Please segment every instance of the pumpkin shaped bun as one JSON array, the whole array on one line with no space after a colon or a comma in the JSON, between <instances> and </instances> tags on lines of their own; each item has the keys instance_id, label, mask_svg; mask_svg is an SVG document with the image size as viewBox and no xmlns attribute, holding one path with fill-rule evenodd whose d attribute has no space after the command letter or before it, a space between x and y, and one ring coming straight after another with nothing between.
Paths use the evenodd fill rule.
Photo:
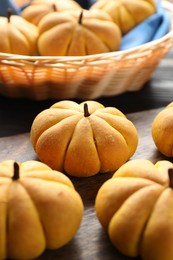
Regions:
<instances>
[{"instance_id":1,"label":"pumpkin shaped bun","mask_svg":"<svg viewBox=\"0 0 173 260\"><path fill-rule=\"evenodd\" d=\"M31 56L32 55L37 55L37 47L38 29L36 26L30 23L20 16L16 15L12 15L9 11L9 13L7 17L0 17L0 38L1 36L0 45L0 52L8 53L12 54L27 55Z\"/></svg>"},{"instance_id":2,"label":"pumpkin shaped bun","mask_svg":"<svg viewBox=\"0 0 173 260\"><path fill-rule=\"evenodd\" d=\"M115 23L120 27L122 34L126 33L132 29L141 22L156 12L156 5L155 0L104 0L98 0L91 6L90 10L96 9L103 10L109 14L112 18Z\"/></svg>"},{"instance_id":3,"label":"pumpkin shaped bun","mask_svg":"<svg viewBox=\"0 0 173 260\"><path fill-rule=\"evenodd\" d=\"M22 11L21 16L27 20L28 21L36 25L38 25L39 21L46 15L49 13L56 12L61 12L67 10L82 9L82 8L76 1L70 0L34 0Z\"/></svg>"},{"instance_id":4,"label":"pumpkin shaped bun","mask_svg":"<svg viewBox=\"0 0 173 260\"><path fill-rule=\"evenodd\" d=\"M31 142L40 160L50 166L51 168L65 172L72 176L83 177L91 176L101 172L108 172L113 171L119 167L129 159L134 153L137 147L138 141L138 136L136 128L131 121L127 119L123 113L114 107L108 107L106 108L98 102L94 101L85 101L79 104L72 101L65 100L56 103L49 108L43 111L37 115L32 124L30 134Z\"/></svg>"},{"instance_id":5,"label":"pumpkin shaped bun","mask_svg":"<svg viewBox=\"0 0 173 260\"><path fill-rule=\"evenodd\" d=\"M35 161L28 161L21 163L10 160L8 161L0 162L0 247L0 259L4 259L8 258L13 259L36 259L46 248L51 249L57 249L68 243L73 237L79 228L83 215L83 204L81 198L70 181L67 176L59 172L51 170L51 168L41 162Z\"/></svg>"},{"instance_id":6,"label":"pumpkin shaped bun","mask_svg":"<svg viewBox=\"0 0 173 260\"><path fill-rule=\"evenodd\" d=\"M38 48L40 55L45 56L80 56L96 54L108 52L115 51L119 48L121 40L121 33L119 27L114 23L109 15L105 12L101 10L95 10L91 11L85 10L68 10L70 11L58 12L53 12L48 14L42 18L38 25L39 31Z\"/></svg>"},{"instance_id":7,"label":"pumpkin shaped bun","mask_svg":"<svg viewBox=\"0 0 173 260\"><path fill-rule=\"evenodd\" d=\"M139 159L129 161L119 168L115 173L112 178L108 180L102 185L97 194L95 203L95 207L98 219L108 233L112 244L121 252L125 255L132 257L140 255L143 260L173 260L173 249L172 245L173 237L173 164L167 160L159 161L155 164L154 164L148 160Z\"/></svg>"},{"instance_id":8,"label":"pumpkin shaped bun","mask_svg":"<svg viewBox=\"0 0 173 260\"><path fill-rule=\"evenodd\" d=\"M168 157L173 157L173 102L172 102L166 106L163 110L158 113L154 119L152 126L152 137L155 144L159 151L164 155Z\"/></svg>"}]
</instances>

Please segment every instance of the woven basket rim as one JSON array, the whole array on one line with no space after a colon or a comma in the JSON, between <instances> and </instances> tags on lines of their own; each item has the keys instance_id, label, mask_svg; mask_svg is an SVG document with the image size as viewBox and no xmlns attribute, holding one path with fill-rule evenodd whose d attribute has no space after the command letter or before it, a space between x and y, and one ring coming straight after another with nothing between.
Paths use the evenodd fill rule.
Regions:
<instances>
[{"instance_id":1,"label":"woven basket rim","mask_svg":"<svg viewBox=\"0 0 173 260\"><path fill-rule=\"evenodd\" d=\"M159 44L163 43L167 40L172 38L172 43L173 41L173 3L168 2L167 0L163 0L163 7L171 13L171 28L169 32L165 35L159 39L151 41L133 48L131 48L127 50L119 50L117 51L104 53L96 54L81 56L31 56L15 54L12 54L0 52L0 60L9 60L7 61L14 60L26 60L32 62L46 61L46 60L50 62L50 61L57 62L55 61L61 62L65 61L65 62L69 61L70 62L76 61L77 62L82 60L83 62L89 60L94 61L109 58L119 59L123 57L123 59L131 59L136 57L144 56L146 51L156 49Z\"/></svg>"}]
</instances>

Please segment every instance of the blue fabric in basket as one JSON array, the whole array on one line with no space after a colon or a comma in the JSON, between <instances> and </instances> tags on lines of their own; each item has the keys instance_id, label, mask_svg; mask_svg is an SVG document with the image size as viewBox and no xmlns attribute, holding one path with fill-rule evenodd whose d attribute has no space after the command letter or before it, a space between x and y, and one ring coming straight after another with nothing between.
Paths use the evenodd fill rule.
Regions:
<instances>
[{"instance_id":1,"label":"blue fabric in basket","mask_svg":"<svg viewBox=\"0 0 173 260\"><path fill-rule=\"evenodd\" d=\"M8 9L12 9L10 10L14 13L12 14L16 14L19 15L20 13L20 8L19 8L14 4L13 0L0 0L0 16L7 16Z\"/></svg>"},{"instance_id":2,"label":"blue fabric in basket","mask_svg":"<svg viewBox=\"0 0 173 260\"><path fill-rule=\"evenodd\" d=\"M161 4L161 0L157 0L157 12L146 19L125 35L122 37L122 41L121 45L120 50L126 50L130 48L136 47L151 41L156 40L164 36L169 30L171 18L169 13L164 9L163 8Z\"/></svg>"}]
</instances>

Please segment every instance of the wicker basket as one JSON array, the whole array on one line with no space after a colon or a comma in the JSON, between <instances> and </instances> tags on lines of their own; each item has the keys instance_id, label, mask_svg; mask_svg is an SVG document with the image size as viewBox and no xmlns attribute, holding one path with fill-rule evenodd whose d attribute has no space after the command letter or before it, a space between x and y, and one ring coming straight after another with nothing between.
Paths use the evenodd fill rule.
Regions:
<instances>
[{"instance_id":1,"label":"wicker basket","mask_svg":"<svg viewBox=\"0 0 173 260\"><path fill-rule=\"evenodd\" d=\"M165 9L171 13L171 26L169 33L160 39L129 50L112 52L104 54L91 55L87 56L69 57L65 56L59 57L46 57L41 56L33 57L0 53L0 94L10 97L17 98L24 97L35 100L56 99L70 99L74 98L87 99L94 99L103 96L111 96L130 91L137 91L142 88L144 84L151 76L161 59L166 55L173 45L173 6L170 2L164 1L163 4Z\"/></svg>"}]
</instances>

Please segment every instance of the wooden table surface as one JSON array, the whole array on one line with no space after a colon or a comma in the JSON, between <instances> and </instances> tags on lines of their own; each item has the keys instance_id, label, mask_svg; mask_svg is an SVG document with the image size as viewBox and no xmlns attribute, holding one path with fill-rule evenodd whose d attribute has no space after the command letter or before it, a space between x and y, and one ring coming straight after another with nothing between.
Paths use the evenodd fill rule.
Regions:
<instances>
[{"instance_id":1,"label":"wooden table surface","mask_svg":"<svg viewBox=\"0 0 173 260\"><path fill-rule=\"evenodd\" d=\"M118 96L107 98L100 98L96 100L107 106L115 106L125 113L130 120L134 123L138 131L139 137L139 144L135 154L131 159L141 158L145 158L155 162L161 159L166 159L157 150L153 142L151 135L151 125L155 116L170 102L173 101L173 51L170 51L166 57L161 62L149 81L140 91L127 93ZM84 216L79 230L71 242L59 250L47 251L37 259L88 260L113 260L125 260L129 258L120 254L111 244L106 234L99 223L95 214L94 205L95 197L100 186L113 175L110 173L108 174L98 174L92 177L86 178L71 178L77 191L80 193L85 207ZM0 161L11 159L19 161L24 161L37 158L30 144L29 135L31 124L36 115L43 110L47 108L55 102L55 100L35 101L23 99L12 99L1 96L0 99Z\"/></svg>"}]
</instances>

